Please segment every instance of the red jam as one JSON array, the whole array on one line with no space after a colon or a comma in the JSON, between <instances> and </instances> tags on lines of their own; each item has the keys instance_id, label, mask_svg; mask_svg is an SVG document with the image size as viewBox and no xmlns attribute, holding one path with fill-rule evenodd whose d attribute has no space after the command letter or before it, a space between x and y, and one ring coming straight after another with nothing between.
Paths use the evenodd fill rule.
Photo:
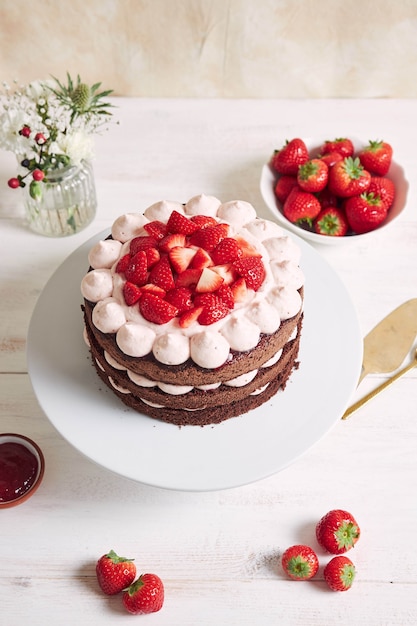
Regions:
<instances>
[{"instance_id":1,"label":"red jam","mask_svg":"<svg viewBox=\"0 0 417 626\"><path fill-rule=\"evenodd\" d=\"M31 488L35 481L38 471L38 461L35 455L25 446L19 443L13 442L0 443L0 502L8 502L22 496Z\"/></svg>"}]
</instances>

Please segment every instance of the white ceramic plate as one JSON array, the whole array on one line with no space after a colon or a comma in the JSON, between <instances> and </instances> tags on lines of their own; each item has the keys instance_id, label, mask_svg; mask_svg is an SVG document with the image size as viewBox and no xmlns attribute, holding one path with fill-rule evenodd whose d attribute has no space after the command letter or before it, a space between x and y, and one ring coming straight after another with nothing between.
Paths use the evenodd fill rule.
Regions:
<instances>
[{"instance_id":1,"label":"white ceramic plate","mask_svg":"<svg viewBox=\"0 0 417 626\"><path fill-rule=\"evenodd\" d=\"M35 393L44 412L61 435L80 452L96 463L120 475L148 485L184 491L205 491L225 489L250 483L276 473L294 461L320 439L342 416L356 387L361 367L363 343L354 307L343 285L335 273L311 246L294 236L302 251L302 267L306 277L305 300L305 318L300 351L300 367L293 374L284 393L279 393L271 400L252 412L214 426L187 426L183 428L157 421L128 409L100 381L91 363L83 337L80 282L88 266L87 255L92 245L109 233L103 232L82 245L61 265L50 279L38 300L29 327L27 352L29 373Z\"/></svg>"},{"instance_id":2,"label":"white ceramic plate","mask_svg":"<svg viewBox=\"0 0 417 626\"><path fill-rule=\"evenodd\" d=\"M408 183L405 177L403 169L393 160L387 175L395 184L396 188L396 197L385 221L376 229L367 233L343 237L337 237L322 235L305 230L289 221L282 212L281 205L274 193L277 176L268 164L263 165L261 173L260 186L261 194L265 203L276 220L282 226L293 232L312 243L323 245L342 245L354 241L362 241L371 237L376 233L389 226L401 213L405 209L408 187ZM306 139L305 142L310 153L314 155L323 142ZM353 138L352 139L356 152L369 143ZM281 145L284 145L284 140Z\"/></svg>"}]
</instances>

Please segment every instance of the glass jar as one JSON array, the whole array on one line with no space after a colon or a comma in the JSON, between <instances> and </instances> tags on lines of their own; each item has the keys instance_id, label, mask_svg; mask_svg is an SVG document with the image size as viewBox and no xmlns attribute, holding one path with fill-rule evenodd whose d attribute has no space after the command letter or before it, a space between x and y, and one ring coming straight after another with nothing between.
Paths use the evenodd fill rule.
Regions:
<instances>
[{"instance_id":1,"label":"glass jar","mask_svg":"<svg viewBox=\"0 0 417 626\"><path fill-rule=\"evenodd\" d=\"M68 166L64 168L48 171L45 179L41 184L42 193L39 198L35 199L29 193L29 183L24 189L24 200L26 219L31 230L40 234L51 237L61 237L74 234L85 228L94 218L96 211L97 203L93 170L90 162L83 161L79 166Z\"/></svg>"}]
</instances>

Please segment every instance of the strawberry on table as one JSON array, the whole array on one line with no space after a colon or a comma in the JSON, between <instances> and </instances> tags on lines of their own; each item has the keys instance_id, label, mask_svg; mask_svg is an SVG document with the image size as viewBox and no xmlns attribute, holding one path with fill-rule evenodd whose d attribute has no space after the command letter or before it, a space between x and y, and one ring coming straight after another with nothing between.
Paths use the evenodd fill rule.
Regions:
<instances>
[{"instance_id":1,"label":"strawberry on table","mask_svg":"<svg viewBox=\"0 0 417 626\"><path fill-rule=\"evenodd\" d=\"M124 591L122 597L123 603L127 611L132 614L147 614L159 611L162 607L164 602L164 588L162 580L156 574L144 573Z\"/></svg>"},{"instance_id":2,"label":"strawberry on table","mask_svg":"<svg viewBox=\"0 0 417 626\"><path fill-rule=\"evenodd\" d=\"M366 192L358 196L352 197L347 200L345 206L346 216L351 229L357 234L361 234L372 231L380 225L385 219L387 215L387 207L379 195L370 194Z\"/></svg>"},{"instance_id":3,"label":"strawberry on table","mask_svg":"<svg viewBox=\"0 0 417 626\"><path fill-rule=\"evenodd\" d=\"M363 166L373 174L384 176L387 174L391 164L393 152L392 146L388 142L376 140L377 141L369 141L369 144L359 152L358 156Z\"/></svg>"},{"instance_id":4,"label":"strawberry on table","mask_svg":"<svg viewBox=\"0 0 417 626\"><path fill-rule=\"evenodd\" d=\"M316 526L316 537L319 545L331 554L341 554L354 547L360 536L360 530L359 526L351 513L340 509L335 509L330 511L320 519Z\"/></svg>"},{"instance_id":5,"label":"strawberry on table","mask_svg":"<svg viewBox=\"0 0 417 626\"><path fill-rule=\"evenodd\" d=\"M96 567L96 573L98 582L103 592L107 595L114 595L120 592L127 587L134 581L136 574L136 567L132 559L118 556L114 550L110 550L107 554L103 555L97 562Z\"/></svg>"},{"instance_id":6,"label":"strawberry on table","mask_svg":"<svg viewBox=\"0 0 417 626\"><path fill-rule=\"evenodd\" d=\"M324 160L318 159L312 159L298 167L297 180L298 184L301 189L313 193L321 191L326 187L328 180L328 167Z\"/></svg>"},{"instance_id":7,"label":"strawberry on table","mask_svg":"<svg viewBox=\"0 0 417 626\"><path fill-rule=\"evenodd\" d=\"M271 161L271 168L281 174L297 175L298 167L309 160L309 154L305 142L299 138L295 138L289 141L287 140L283 147L279 150L275 151Z\"/></svg>"},{"instance_id":8,"label":"strawberry on table","mask_svg":"<svg viewBox=\"0 0 417 626\"><path fill-rule=\"evenodd\" d=\"M344 157L348 157L354 155L354 146L352 141L348 138L344 137L340 137L333 140L326 140L321 147L320 152L323 155L333 153L339 153Z\"/></svg>"},{"instance_id":9,"label":"strawberry on table","mask_svg":"<svg viewBox=\"0 0 417 626\"><path fill-rule=\"evenodd\" d=\"M304 545L295 545L286 549L282 556L281 560L283 569L290 578L301 581L311 579L317 573L319 565L318 557L311 547Z\"/></svg>"},{"instance_id":10,"label":"strawberry on table","mask_svg":"<svg viewBox=\"0 0 417 626\"><path fill-rule=\"evenodd\" d=\"M334 207L327 207L321 211L314 221L313 226L314 230L317 234L340 237L346 235L349 226L345 216L341 209Z\"/></svg>"},{"instance_id":11,"label":"strawberry on table","mask_svg":"<svg viewBox=\"0 0 417 626\"><path fill-rule=\"evenodd\" d=\"M351 560L344 556L336 556L328 562L323 571L324 579L331 590L336 591L346 591L352 586L356 573L355 567Z\"/></svg>"},{"instance_id":12,"label":"strawberry on table","mask_svg":"<svg viewBox=\"0 0 417 626\"><path fill-rule=\"evenodd\" d=\"M355 158L347 157L336 163L329 171L329 191L337 196L344 198L350 197L362 193L368 189L371 179L371 175L369 171L365 170L358 157Z\"/></svg>"},{"instance_id":13,"label":"strawberry on table","mask_svg":"<svg viewBox=\"0 0 417 626\"><path fill-rule=\"evenodd\" d=\"M302 191L300 188L296 187L290 193L284 204L283 209L284 216L291 222L300 225L305 223L311 226L312 222L320 212L321 208L320 202L314 195L309 192Z\"/></svg>"}]
</instances>

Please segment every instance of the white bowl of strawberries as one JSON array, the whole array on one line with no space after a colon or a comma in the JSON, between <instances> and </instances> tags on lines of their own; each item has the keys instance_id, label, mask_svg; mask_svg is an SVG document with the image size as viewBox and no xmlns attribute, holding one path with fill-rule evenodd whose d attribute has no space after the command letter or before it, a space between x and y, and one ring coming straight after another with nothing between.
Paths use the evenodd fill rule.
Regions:
<instances>
[{"instance_id":1,"label":"white bowl of strawberries","mask_svg":"<svg viewBox=\"0 0 417 626\"><path fill-rule=\"evenodd\" d=\"M405 207L408 187L403 170L393 159L392 145L384 141L362 141L346 137L332 140L318 140L295 138L285 142L280 149L275 150L268 164L263 165L260 184L261 194L266 204L276 219L281 225L314 243L335 245L366 236L389 225L398 217Z\"/></svg>"}]
</instances>

